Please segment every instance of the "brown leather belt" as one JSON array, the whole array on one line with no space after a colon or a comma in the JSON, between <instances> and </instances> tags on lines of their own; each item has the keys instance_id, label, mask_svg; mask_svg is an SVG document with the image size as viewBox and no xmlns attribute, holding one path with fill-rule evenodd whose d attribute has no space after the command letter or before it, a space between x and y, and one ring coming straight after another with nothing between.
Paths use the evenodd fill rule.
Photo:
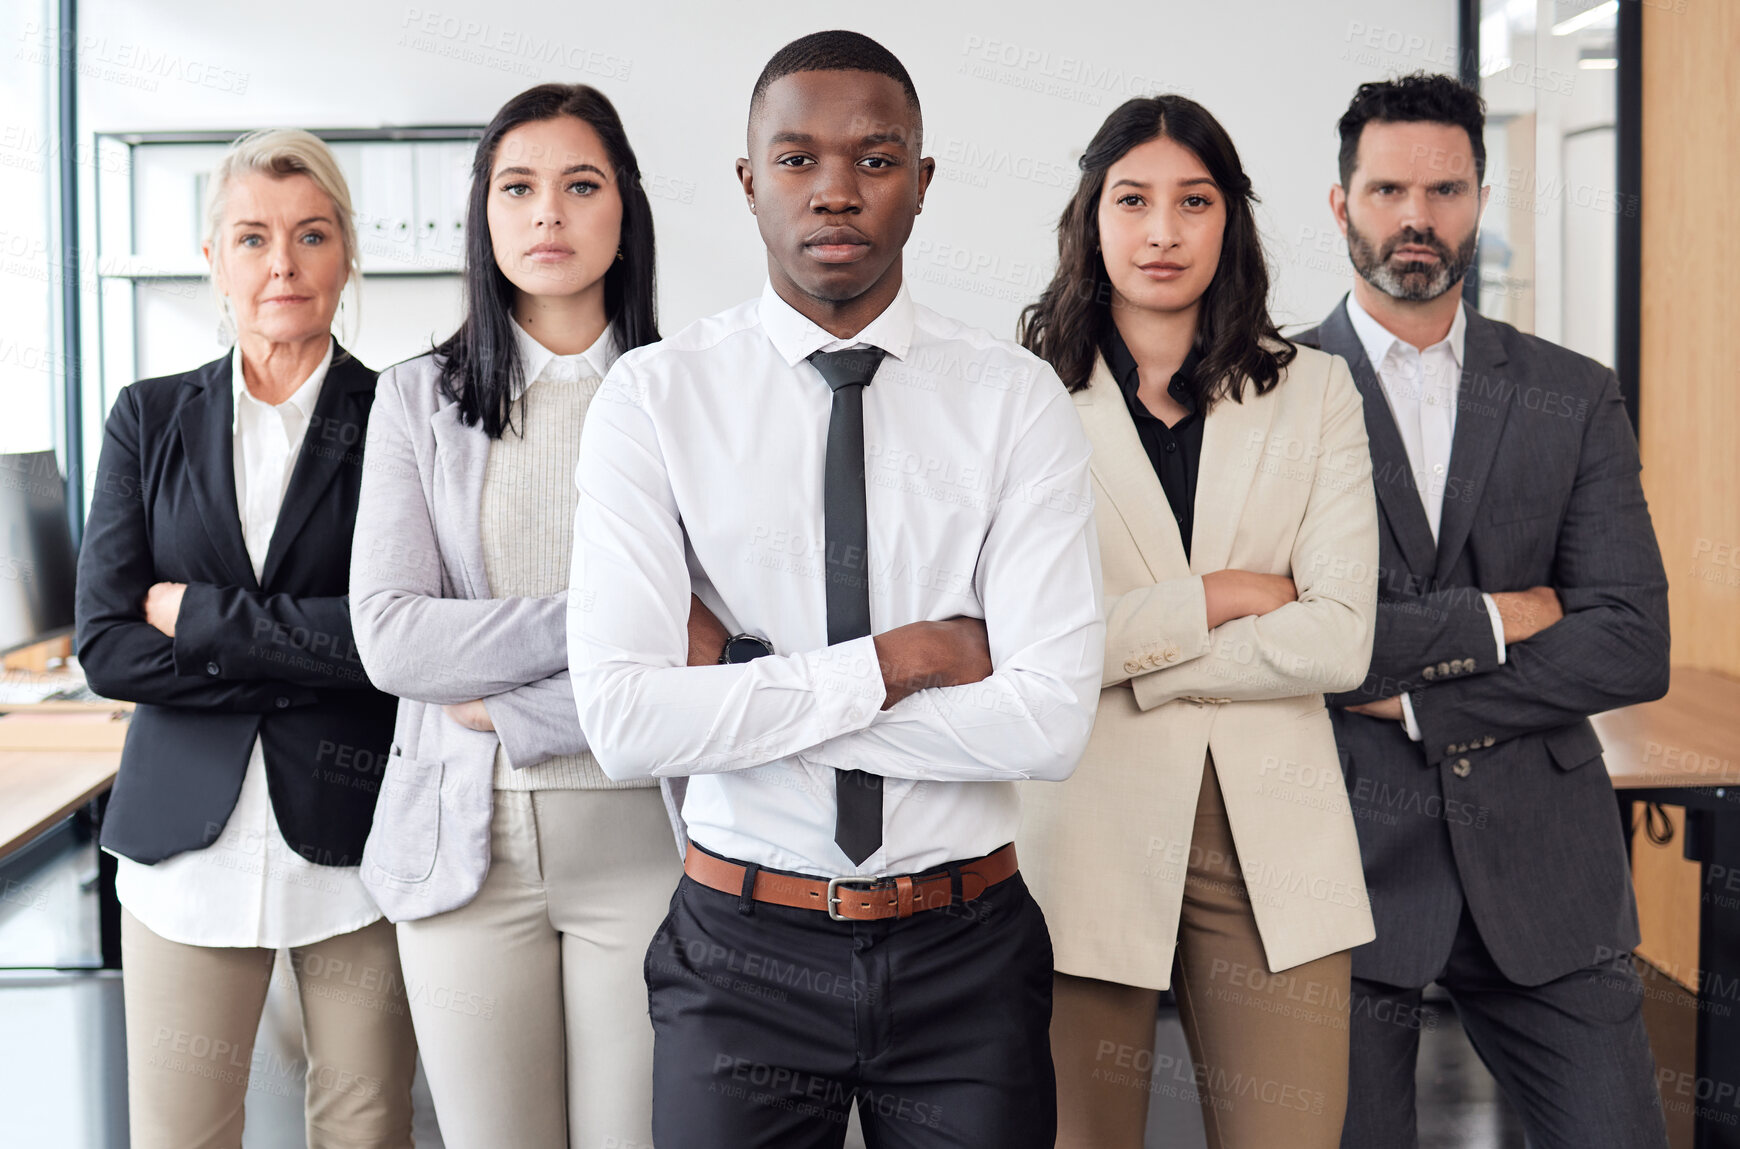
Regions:
<instances>
[{"instance_id":1,"label":"brown leather belt","mask_svg":"<svg viewBox=\"0 0 1740 1149\"><path fill-rule=\"evenodd\" d=\"M756 901L796 908L825 911L836 920L862 921L907 918L917 911L948 907L953 900L952 876L946 871L919 876L806 878L757 869L750 896ZM691 879L711 889L742 897L748 867L710 854L691 845L685 856L684 871ZM980 859L959 865L962 902L973 901L990 887L1014 875L1018 870L1015 849L1012 843Z\"/></svg>"}]
</instances>

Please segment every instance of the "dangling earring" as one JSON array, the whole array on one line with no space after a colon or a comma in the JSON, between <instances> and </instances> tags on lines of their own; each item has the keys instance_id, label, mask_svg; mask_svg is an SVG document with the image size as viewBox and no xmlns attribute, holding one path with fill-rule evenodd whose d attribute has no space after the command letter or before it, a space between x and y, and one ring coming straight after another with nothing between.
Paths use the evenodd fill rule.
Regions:
<instances>
[{"instance_id":1,"label":"dangling earring","mask_svg":"<svg viewBox=\"0 0 1740 1149\"><path fill-rule=\"evenodd\" d=\"M615 254L615 262L621 262L624 258L624 254L620 244Z\"/></svg>"}]
</instances>

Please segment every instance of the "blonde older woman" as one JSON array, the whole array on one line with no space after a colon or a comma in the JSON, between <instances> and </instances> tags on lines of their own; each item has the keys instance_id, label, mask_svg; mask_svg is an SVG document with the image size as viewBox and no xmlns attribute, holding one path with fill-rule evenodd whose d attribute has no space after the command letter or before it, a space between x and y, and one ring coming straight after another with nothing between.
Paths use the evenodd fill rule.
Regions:
<instances>
[{"instance_id":1,"label":"blonde older woman","mask_svg":"<svg viewBox=\"0 0 1740 1149\"><path fill-rule=\"evenodd\" d=\"M133 1147L179 1149L239 1145L251 1071L288 1078L262 1087L292 1087L302 1067L253 1066L252 1049L277 950L288 947L304 1020L308 1146L408 1146L415 1048L394 933L360 882L357 869L392 735L396 701L372 688L353 646L346 587L366 425L377 376L339 347L330 333L343 289L358 276L348 188L328 147L307 132L279 130L245 136L224 156L211 182L204 249L235 346L229 354L190 372L134 383L118 395L107 426L78 572L76 643L93 689L137 704L100 844L118 858Z\"/></svg>"}]
</instances>

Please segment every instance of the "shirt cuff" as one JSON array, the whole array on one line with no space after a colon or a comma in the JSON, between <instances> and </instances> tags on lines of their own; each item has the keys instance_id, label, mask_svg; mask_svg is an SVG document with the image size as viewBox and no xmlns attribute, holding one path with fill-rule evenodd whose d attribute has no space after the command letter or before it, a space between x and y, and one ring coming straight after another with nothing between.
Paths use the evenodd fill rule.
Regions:
<instances>
[{"instance_id":1,"label":"shirt cuff","mask_svg":"<svg viewBox=\"0 0 1740 1149\"><path fill-rule=\"evenodd\" d=\"M864 636L802 655L811 684L823 716L823 725L832 735L866 728L878 714L887 696L873 636Z\"/></svg>"},{"instance_id":2,"label":"shirt cuff","mask_svg":"<svg viewBox=\"0 0 1740 1149\"><path fill-rule=\"evenodd\" d=\"M1409 739L1415 742L1423 742L1423 735L1415 718L1410 698L1406 692L1399 696L1405 730Z\"/></svg>"},{"instance_id":3,"label":"shirt cuff","mask_svg":"<svg viewBox=\"0 0 1740 1149\"><path fill-rule=\"evenodd\" d=\"M1483 600L1489 616L1497 651L1497 665L1503 665L1506 661L1506 644L1504 640L1504 630L1502 617L1496 604L1491 594L1482 594Z\"/></svg>"}]
</instances>

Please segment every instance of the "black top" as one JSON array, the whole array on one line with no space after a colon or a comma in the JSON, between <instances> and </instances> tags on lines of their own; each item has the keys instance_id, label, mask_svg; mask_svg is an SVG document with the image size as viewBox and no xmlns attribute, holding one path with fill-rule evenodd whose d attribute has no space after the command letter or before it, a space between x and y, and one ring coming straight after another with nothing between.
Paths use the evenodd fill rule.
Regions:
<instances>
[{"instance_id":1,"label":"black top","mask_svg":"<svg viewBox=\"0 0 1740 1149\"><path fill-rule=\"evenodd\" d=\"M356 866L372 822L376 794L393 735L396 700L372 688L355 650L348 608L348 573L363 465L364 433L375 392L376 374L336 348L271 536L261 575L256 579L241 530L234 473L231 355L187 373L134 383L121 391L109 415L78 565L76 592L77 648L90 686L101 696L137 702L101 835L101 845L144 864L212 845L232 814L256 736L261 740L271 804L285 842L304 858L319 865ZM145 623L141 605L150 586L160 580L187 584L173 639Z\"/></svg>"},{"instance_id":2,"label":"black top","mask_svg":"<svg viewBox=\"0 0 1740 1149\"><path fill-rule=\"evenodd\" d=\"M1200 364L1200 355L1194 346L1169 383L1168 394L1189 413L1170 427L1149 411L1138 396L1139 377L1136 363L1115 326L1111 326L1100 350L1113 376L1121 388L1137 430L1174 515L1187 560L1191 549L1194 504L1202 446L1203 416L1197 409L1191 383Z\"/></svg>"}]
</instances>

